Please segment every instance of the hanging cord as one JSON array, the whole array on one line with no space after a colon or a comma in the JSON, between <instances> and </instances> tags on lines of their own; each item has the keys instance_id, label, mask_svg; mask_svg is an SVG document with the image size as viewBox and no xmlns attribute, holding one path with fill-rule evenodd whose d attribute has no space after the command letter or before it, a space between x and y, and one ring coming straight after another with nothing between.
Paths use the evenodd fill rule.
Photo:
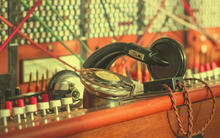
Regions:
<instances>
[{"instance_id":1,"label":"hanging cord","mask_svg":"<svg viewBox=\"0 0 220 138\"><path fill-rule=\"evenodd\" d=\"M209 118L206 122L204 126L203 126L201 130L197 130L199 131L193 133L193 135L197 135L204 131L208 126L214 117L216 108L216 99L211 89L208 84L204 81L200 80L202 79L192 78L187 78L183 80L188 81L198 81L204 84L206 88L209 92L211 96L213 103L212 110L211 114Z\"/></svg>"},{"instance_id":2,"label":"hanging cord","mask_svg":"<svg viewBox=\"0 0 220 138\"><path fill-rule=\"evenodd\" d=\"M73 55L78 59L79 59L79 60L82 64L84 61L81 57L73 52L72 51L62 40L59 36L55 35L55 34L51 28L38 16L34 13L33 14L33 15L36 19L37 20L42 24L40 25L43 25L47 31L51 33L52 36L56 38L56 40L60 42L65 49L66 49ZM27 3L27 1L25 0L21 0L22 4L26 7L25 8L29 9L30 7Z\"/></svg>"},{"instance_id":3,"label":"hanging cord","mask_svg":"<svg viewBox=\"0 0 220 138\"><path fill-rule=\"evenodd\" d=\"M41 50L48 55L56 59L62 63L68 66L74 70L75 72L79 72L76 68L67 63L59 58L58 56L51 52L47 50L47 49L40 45L35 42L25 34L23 33L19 30L18 29L18 34L19 34L29 41L30 42L35 46ZM1 20L10 27L14 28L15 29L16 29L11 23L1 16L0 15L0 20Z\"/></svg>"},{"instance_id":4,"label":"hanging cord","mask_svg":"<svg viewBox=\"0 0 220 138\"><path fill-rule=\"evenodd\" d=\"M183 93L185 101L185 103L187 107L188 119L189 119L188 124L188 133L183 127L182 122L179 115L176 103L172 89L167 85L165 84L163 84L163 87L167 89L169 92L170 100L171 98L172 107L174 110L178 124L179 127L182 134L187 135L189 138L193 136L193 135L197 135L203 132L208 126L212 120L214 116L216 108L216 100L214 95L211 89L206 82L202 81L201 79L193 78L188 78L183 80L188 81L198 81L204 84L206 88L209 92L211 96L213 103L212 110L211 114L209 118L205 123L203 127L199 130L193 133L192 130L193 126L193 122L192 107L191 102L190 100L188 91L187 91L185 86L181 83L179 82L177 85L181 88L182 88Z\"/></svg>"},{"instance_id":5,"label":"hanging cord","mask_svg":"<svg viewBox=\"0 0 220 138\"><path fill-rule=\"evenodd\" d=\"M19 30L28 19L37 7L41 4L42 0L37 0L39 1L35 3L35 4L30 10L27 14L22 20L21 22L12 33L2 45L0 48L0 53L4 48L10 41L13 37Z\"/></svg>"},{"instance_id":6,"label":"hanging cord","mask_svg":"<svg viewBox=\"0 0 220 138\"><path fill-rule=\"evenodd\" d=\"M183 127L182 124L182 120L181 122L180 116L178 112L178 111L175 98L174 99L174 95L172 89L167 85L165 84L161 85L169 91L170 100L171 98L172 107L174 110L176 116L177 122L178 120L178 125L180 129L181 133L185 135L186 133L186 132Z\"/></svg>"},{"instance_id":7,"label":"hanging cord","mask_svg":"<svg viewBox=\"0 0 220 138\"><path fill-rule=\"evenodd\" d=\"M73 36L73 37L77 39L80 43L87 51L87 52L91 53L92 52L84 42L75 34L65 22L63 18L62 18L58 12L58 11L55 10L50 3L49 0L46 0L47 5L50 7L50 8L56 15L61 22L63 22L64 25Z\"/></svg>"},{"instance_id":8,"label":"hanging cord","mask_svg":"<svg viewBox=\"0 0 220 138\"><path fill-rule=\"evenodd\" d=\"M192 112L193 114L192 106L188 91L187 92L186 88L182 83L178 82L177 85L178 87L182 89L185 101L185 103L187 107L188 111L187 109L188 117L188 121L189 119L188 124L188 131L187 136L190 137L192 136L193 120L193 116Z\"/></svg>"}]
</instances>

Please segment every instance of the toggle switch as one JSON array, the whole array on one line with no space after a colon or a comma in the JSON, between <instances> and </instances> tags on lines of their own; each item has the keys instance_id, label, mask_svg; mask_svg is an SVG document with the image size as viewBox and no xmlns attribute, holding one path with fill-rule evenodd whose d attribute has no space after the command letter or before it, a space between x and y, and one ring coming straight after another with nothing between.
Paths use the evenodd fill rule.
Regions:
<instances>
[{"instance_id":1,"label":"toggle switch","mask_svg":"<svg viewBox=\"0 0 220 138\"><path fill-rule=\"evenodd\" d=\"M202 81L207 81L207 72L201 72L200 75L200 79L204 80Z\"/></svg>"},{"instance_id":2,"label":"toggle switch","mask_svg":"<svg viewBox=\"0 0 220 138\"><path fill-rule=\"evenodd\" d=\"M32 104L36 105L36 111L34 112L37 112L37 107L38 109L37 104L37 97L31 97L30 100L30 104Z\"/></svg>"},{"instance_id":3,"label":"toggle switch","mask_svg":"<svg viewBox=\"0 0 220 138\"><path fill-rule=\"evenodd\" d=\"M43 111L43 116L46 116L47 113L46 112L47 109L49 109L49 103L47 102L39 102L38 105L38 109Z\"/></svg>"},{"instance_id":4,"label":"toggle switch","mask_svg":"<svg viewBox=\"0 0 220 138\"><path fill-rule=\"evenodd\" d=\"M200 65L199 67L199 71L200 73L205 71L205 66L204 65Z\"/></svg>"},{"instance_id":5,"label":"toggle switch","mask_svg":"<svg viewBox=\"0 0 220 138\"><path fill-rule=\"evenodd\" d=\"M3 124L6 128L7 124L7 117L10 117L10 110L8 109L1 109L0 112L0 118L3 118Z\"/></svg>"},{"instance_id":6,"label":"toggle switch","mask_svg":"<svg viewBox=\"0 0 220 138\"><path fill-rule=\"evenodd\" d=\"M73 101L72 97L65 97L67 98L62 98L62 104L66 106L67 112L70 112L70 104L74 103L73 102Z\"/></svg>"},{"instance_id":7,"label":"toggle switch","mask_svg":"<svg viewBox=\"0 0 220 138\"><path fill-rule=\"evenodd\" d=\"M209 81L214 79L213 71L211 70L206 72L207 74L207 80Z\"/></svg>"},{"instance_id":8,"label":"toggle switch","mask_svg":"<svg viewBox=\"0 0 220 138\"><path fill-rule=\"evenodd\" d=\"M185 75L186 78L192 78L192 70L191 69L187 69Z\"/></svg>"},{"instance_id":9,"label":"toggle switch","mask_svg":"<svg viewBox=\"0 0 220 138\"><path fill-rule=\"evenodd\" d=\"M55 114L58 115L59 114L58 111L58 107L62 106L61 105L61 101L59 100L51 100L50 103L50 108L54 108L55 110Z\"/></svg>"},{"instance_id":10,"label":"toggle switch","mask_svg":"<svg viewBox=\"0 0 220 138\"><path fill-rule=\"evenodd\" d=\"M214 69L213 70L214 78L215 80L219 80L220 76L220 68L218 67Z\"/></svg>"},{"instance_id":11,"label":"toggle switch","mask_svg":"<svg viewBox=\"0 0 220 138\"><path fill-rule=\"evenodd\" d=\"M12 101L6 101L5 105L6 109L9 109L11 116L12 114L12 109L13 105L12 107Z\"/></svg>"},{"instance_id":12,"label":"toggle switch","mask_svg":"<svg viewBox=\"0 0 220 138\"><path fill-rule=\"evenodd\" d=\"M17 99L17 107L24 107L24 99Z\"/></svg>"},{"instance_id":13,"label":"toggle switch","mask_svg":"<svg viewBox=\"0 0 220 138\"><path fill-rule=\"evenodd\" d=\"M48 94L42 94L42 101L44 102L48 102L49 100Z\"/></svg>"},{"instance_id":14,"label":"toggle switch","mask_svg":"<svg viewBox=\"0 0 220 138\"><path fill-rule=\"evenodd\" d=\"M13 110L13 115L16 116L17 116L17 122L20 123L21 123L21 115L25 113L25 111L23 107L14 107Z\"/></svg>"},{"instance_id":15,"label":"toggle switch","mask_svg":"<svg viewBox=\"0 0 220 138\"><path fill-rule=\"evenodd\" d=\"M199 79L200 79L200 73L197 73L193 74L193 77ZM195 82L196 83L198 83L197 79Z\"/></svg>"},{"instance_id":16,"label":"toggle switch","mask_svg":"<svg viewBox=\"0 0 220 138\"><path fill-rule=\"evenodd\" d=\"M32 122L34 119L34 111L35 113L37 109L36 104L29 104L31 105L26 105L26 112L29 113L30 113L31 117Z\"/></svg>"},{"instance_id":17,"label":"toggle switch","mask_svg":"<svg viewBox=\"0 0 220 138\"><path fill-rule=\"evenodd\" d=\"M22 107L24 111L24 115L25 123L27 121L26 118L26 116L24 104L24 99L17 99L17 107Z\"/></svg>"}]
</instances>

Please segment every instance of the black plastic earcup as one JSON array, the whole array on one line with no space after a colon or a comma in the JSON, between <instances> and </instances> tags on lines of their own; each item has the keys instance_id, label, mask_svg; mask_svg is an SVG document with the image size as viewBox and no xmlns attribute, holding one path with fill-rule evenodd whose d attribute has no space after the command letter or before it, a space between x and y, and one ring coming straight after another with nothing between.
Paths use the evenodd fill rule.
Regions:
<instances>
[{"instance_id":1,"label":"black plastic earcup","mask_svg":"<svg viewBox=\"0 0 220 138\"><path fill-rule=\"evenodd\" d=\"M168 38L162 38L157 40L151 45L150 50L154 52L152 53L157 53L157 55L156 56L162 59L167 61L170 64L166 66L154 65L149 64L148 67L148 69L153 79L157 79L170 78L175 77L184 76L186 69L186 57L182 47L179 43L172 39Z\"/></svg>"}]
</instances>

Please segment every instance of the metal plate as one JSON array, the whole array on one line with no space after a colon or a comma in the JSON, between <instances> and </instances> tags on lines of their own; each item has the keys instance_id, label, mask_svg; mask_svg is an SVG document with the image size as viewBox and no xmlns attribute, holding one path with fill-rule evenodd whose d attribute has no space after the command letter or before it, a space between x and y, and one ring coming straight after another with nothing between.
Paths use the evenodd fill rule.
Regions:
<instances>
[{"instance_id":1,"label":"metal plate","mask_svg":"<svg viewBox=\"0 0 220 138\"><path fill-rule=\"evenodd\" d=\"M167 66L152 65L148 65L148 69L151 75L154 79L159 79L177 77L182 76L185 74L186 68L186 57L182 47L179 43L172 39L168 38L162 38L157 40L152 44L150 49L153 51L158 53L158 55L157 56L169 62L169 65Z\"/></svg>"},{"instance_id":2,"label":"metal plate","mask_svg":"<svg viewBox=\"0 0 220 138\"><path fill-rule=\"evenodd\" d=\"M101 96L107 98L107 97L110 98L115 97L113 98L127 96L131 94L131 91L132 93L134 89L134 85L133 82L129 79L119 74L102 69L94 68L90 68L88 69L82 69L80 73L81 81L84 85L86 89L87 90L91 93L96 94L94 95Z\"/></svg>"},{"instance_id":3,"label":"metal plate","mask_svg":"<svg viewBox=\"0 0 220 138\"><path fill-rule=\"evenodd\" d=\"M70 89L70 85L74 86L72 87L78 87L76 86L80 84L75 85L77 84L75 84L77 80L81 81L79 79L79 75L73 71L69 70L65 70L61 71L57 73L51 78L49 83L48 86L49 94L51 99L59 99L64 97L70 93L71 93ZM77 97L79 96L78 94Z\"/></svg>"}]
</instances>

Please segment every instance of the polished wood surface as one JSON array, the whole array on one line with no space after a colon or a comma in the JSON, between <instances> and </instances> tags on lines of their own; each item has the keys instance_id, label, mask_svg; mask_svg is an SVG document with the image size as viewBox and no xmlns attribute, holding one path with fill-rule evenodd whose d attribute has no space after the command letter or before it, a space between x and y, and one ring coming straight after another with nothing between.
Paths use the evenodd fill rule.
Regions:
<instances>
[{"instance_id":1,"label":"polished wood surface","mask_svg":"<svg viewBox=\"0 0 220 138\"><path fill-rule=\"evenodd\" d=\"M153 135L163 135L168 137L171 136L175 136L171 132L168 121L166 115L166 111L169 111L171 108L171 102L169 96L162 96L153 98L145 99L124 105L112 108L95 110L96 111L89 112L83 115L71 118L40 125L23 129L24 130L13 131L3 135L3 137L23 137L21 138L30 137L61 137L68 136L89 137L93 135L98 137L98 135L102 136L106 135L106 137L110 136L115 137L120 133L122 135L121 137L135 136L142 137L156 137ZM205 88L201 88L194 89L189 90L189 96L192 102L197 102L194 107L195 128L204 126L203 125L202 121L204 121L209 117L211 109L211 102L206 103L202 102L210 97ZM212 138L219 135L218 131L219 125L220 113L220 99L217 98L217 112L215 118L212 122L213 124L206 130L208 135L213 135ZM184 100L183 96L181 92L176 92L174 96L177 102L177 105L180 106L183 104ZM176 133L177 129L174 115L171 111L169 116L172 127ZM215 84L212 87L213 92L216 97L220 96L220 85ZM187 124L187 119L185 119L186 113L181 107L180 113L183 118L185 124Z\"/></svg>"},{"instance_id":2,"label":"polished wood surface","mask_svg":"<svg viewBox=\"0 0 220 138\"><path fill-rule=\"evenodd\" d=\"M178 128L176 118L174 113L171 109L171 111L163 112L143 117L136 119L123 122L107 126L92 130L80 133L75 135L69 136L67 137L82 138L110 138L108 137L115 138L134 138L138 137L138 138L142 137L155 138L174 138L178 132ZM211 112L212 102L211 100L207 100L205 101L204 101L193 104L193 113L194 119L193 123L194 125L193 130L195 131L201 129L202 125L203 127L205 122L208 119ZM220 103L220 97L219 97L216 104L218 108L216 112L215 116L213 120L206 130L205 129L204 136L206 138L219 138L220 136L220 109L219 111ZM188 118L187 119L187 114L185 106L179 107L179 111L181 115L181 119L183 120L184 124L184 128L187 128Z\"/></svg>"}]
</instances>

